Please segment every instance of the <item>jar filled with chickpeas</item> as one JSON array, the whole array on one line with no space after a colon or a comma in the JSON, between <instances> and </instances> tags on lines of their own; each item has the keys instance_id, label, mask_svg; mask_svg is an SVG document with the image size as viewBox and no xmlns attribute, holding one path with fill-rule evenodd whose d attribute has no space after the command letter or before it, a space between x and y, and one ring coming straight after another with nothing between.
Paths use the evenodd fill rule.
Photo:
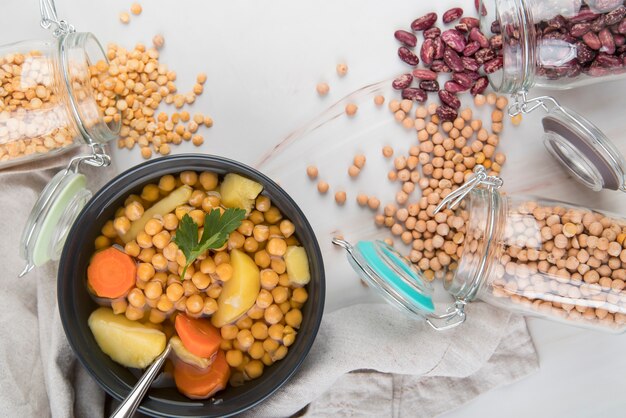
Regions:
<instances>
[{"instance_id":1,"label":"jar filled with chickpeas","mask_svg":"<svg viewBox=\"0 0 626 418\"><path fill-rule=\"evenodd\" d=\"M626 218L574 205L540 198L500 193L501 179L487 174L483 167L478 167L465 184L446 197L437 208L438 212L464 219L463 239L457 250L457 259L435 277L443 280L445 289L454 297L454 303L442 314L437 313L433 301L433 287L428 277L398 252L383 242L360 241L354 246L338 238L332 242L347 249L349 261L360 275L394 305L411 314L425 320L436 330L448 329L465 322L465 304L479 299L492 305L529 316L536 316L578 326L620 333L626 330ZM442 249L434 249L437 254L445 254Z\"/></svg>"},{"instance_id":2,"label":"jar filled with chickpeas","mask_svg":"<svg viewBox=\"0 0 626 418\"><path fill-rule=\"evenodd\" d=\"M72 25L58 18L53 0L40 0L41 27L53 29L53 40L26 41L0 46L0 169L57 155L80 145L89 145L89 153L73 157L65 169L56 174L42 192L28 219L21 238L20 253L27 263L20 277L34 268L59 257L65 237L78 214L92 195L86 188L86 177L78 171L83 164L99 167L110 166L111 160L104 147L107 142L117 137L121 122L120 109L114 105L118 86L113 86L106 53L93 34L76 32Z\"/></svg>"},{"instance_id":3,"label":"jar filled with chickpeas","mask_svg":"<svg viewBox=\"0 0 626 418\"><path fill-rule=\"evenodd\" d=\"M116 137L120 127L119 108L102 106L110 99L114 104L115 90L105 88L108 63L104 50L93 34L76 32L72 25L57 18L53 1L41 0L42 12L42 27L54 27L54 38L46 40L24 41L6 45L0 47L0 169L58 154L82 144L97 146L105 143Z\"/></svg>"}]
</instances>

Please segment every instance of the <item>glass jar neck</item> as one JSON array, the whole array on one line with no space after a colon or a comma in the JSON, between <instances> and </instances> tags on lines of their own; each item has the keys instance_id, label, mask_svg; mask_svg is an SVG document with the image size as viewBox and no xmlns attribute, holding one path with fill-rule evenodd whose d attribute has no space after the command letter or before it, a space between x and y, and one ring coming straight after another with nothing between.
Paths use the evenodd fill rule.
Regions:
<instances>
[{"instance_id":1,"label":"glass jar neck","mask_svg":"<svg viewBox=\"0 0 626 418\"><path fill-rule=\"evenodd\" d=\"M495 9L494 13L486 13L483 17L483 27L491 28L491 22L486 21L493 18L499 23L502 39L503 69L489 75L490 83L495 90L502 93L514 93L522 90L527 91L535 84L536 56L537 52L537 39L532 11L536 0L497 0L491 5Z\"/></svg>"},{"instance_id":2,"label":"glass jar neck","mask_svg":"<svg viewBox=\"0 0 626 418\"><path fill-rule=\"evenodd\" d=\"M471 191L465 201L465 208L460 210L466 212L460 216L467 216L464 246L458 267L451 280L445 282L445 288L456 298L468 302L474 300L485 280L489 275L493 264L491 260L495 257L497 237L501 232L505 211L506 200L502 198L498 191L490 188L478 188Z\"/></svg>"},{"instance_id":3,"label":"glass jar neck","mask_svg":"<svg viewBox=\"0 0 626 418\"><path fill-rule=\"evenodd\" d=\"M58 46L59 62L62 86L66 88L69 100L70 112L81 135L87 144L103 144L115 138L119 130L119 120L106 124L97 101L97 92L91 80L92 74L98 62L103 62L108 69L108 60L102 47L93 34L89 33L70 33L59 38Z\"/></svg>"}]
</instances>

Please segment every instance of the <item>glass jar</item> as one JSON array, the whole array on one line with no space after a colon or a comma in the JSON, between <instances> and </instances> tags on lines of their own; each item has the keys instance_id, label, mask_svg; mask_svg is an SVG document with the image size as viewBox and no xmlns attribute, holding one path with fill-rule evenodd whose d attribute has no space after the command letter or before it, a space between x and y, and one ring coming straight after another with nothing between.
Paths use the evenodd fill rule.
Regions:
<instances>
[{"instance_id":1,"label":"glass jar","mask_svg":"<svg viewBox=\"0 0 626 418\"><path fill-rule=\"evenodd\" d=\"M626 218L551 200L525 196L507 195L498 191L501 181L496 177L488 177L484 168L479 167L474 176L445 199L439 207L459 205L457 210L467 219L462 253L455 266L443 274L445 288L454 298L455 303L442 314L435 313L432 285L409 261L383 242L358 242L354 247L344 241L335 239L334 243L348 249L348 258L355 269L375 289L379 291L396 306L426 321L437 330L452 328L465 320L464 306L468 303L478 299L507 310L589 328L619 333L626 331L626 251L623 246L626 236Z\"/></svg>"},{"instance_id":2,"label":"glass jar","mask_svg":"<svg viewBox=\"0 0 626 418\"><path fill-rule=\"evenodd\" d=\"M623 0L483 0L481 26L483 33L501 38L496 44L502 46L503 67L489 76L492 86L500 92L515 93L536 86L559 89L566 89L602 81L623 78L626 74L626 7Z\"/></svg>"},{"instance_id":3,"label":"glass jar","mask_svg":"<svg viewBox=\"0 0 626 418\"><path fill-rule=\"evenodd\" d=\"M101 45L92 34L71 32L52 40L24 41L0 47L0 169L60 153L81 144L103 144L116 137L120 126L120 118L116 109L105 116L98 102L99 74L107 70L107 57Z\"/></svg>"},{"instance_id":4,"label":"glass jar","mask_svg":"<svg viewBox=\"0 0 626 418\"><path fill-rule=\"evenodd\" d=\"M609 81L626 77L626 7L623 0L483 0L480 5L481 17L481 30L490 37L490 48L499 54L498 60L502 60L498 70L487 75L495 91L513 94L514 99L508 114L512 116L542 108L548 114L543 118L544 142L548 150L575 179L595 191L603 189L626 191L626 162L607 137L591 122L575 112L560 105L552 96L529 98L527 93L534 86L555 89L567 89L592 83Z\"/></svg>"}]
</instances>

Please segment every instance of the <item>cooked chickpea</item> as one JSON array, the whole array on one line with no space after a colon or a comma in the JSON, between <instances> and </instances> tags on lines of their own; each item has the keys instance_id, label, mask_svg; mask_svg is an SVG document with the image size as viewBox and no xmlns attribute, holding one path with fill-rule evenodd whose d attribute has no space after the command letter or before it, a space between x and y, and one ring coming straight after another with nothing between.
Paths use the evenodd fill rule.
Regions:
<instances>
[{"instance_id":1,"label":"cooked chickpea","mask_svg":"<svg viewBox=\"0 0 626 418\"><path fill-rule=\"evenodd\" d=\"M216 273L221 281L225 282L231 279L233 273L233 269L231 264L227 263L223 263L216 266Z\"/></svg>"},{"instance_id":2,"label":"cooked chickpea","mask_svg":"<svg viewBox=\"0 0 626 418\"><path fill-rule=\"evenodd\" d=\"M261 321L256 321L251 327L251 332L253 336L256 340L264 340L269 337L268 336L268 327L265 323Z\"/></svg>"},{"instance_id":3,"label":"cooked chickpea","mask_svg":"<svg viewBox=\"0 0 626 418\"><path fill-rule=\"evenodd\" d=\"M254 342L254 338L252 335L251 331L248 329L243 329L243 330L238 331L236 339L238 343L242 348L247 350Z\"/></svg>"},{"instance_id":4,"label":"cooked chickpea","mask_svg":"<svg viewBox=\"0 0 626 418\"><path fill-rule=\"evenodd\" d=\"M113 226L114 228L120 236L126 234L129 230L131 226L130 220L125 216L121 216L116 218L113 222Z\"/></svg>"},{"instance_id":5,"label":"cooked chickpea","mask_svg":"<svg viewBox=\"0 0 626 418\"><path fill-rule=\"evenodd\" d=\"M159 219L155 218L154 218L147 221L144 227L144 231L148 234L152 236L156 235L157 234L163 230L163 224Z\"/></svg>"},{"instance_id":6,"label":"cooked chickpea","mask_svg":"<svg viewBox=\"0 0 626 418\"><path fill-rule=\"evenodd\" d=\"M259 377L263 374L264 364L259 360L254 359L247 363L244 368L245 375L250 379L255 379Z\"/></svg>"},{"instance_id":7,"label":"cooked chickpea","mask_svg":"<svg viewBox=\"0 0 626 418\"><path fill-rule=\"evenodd\" d=\"M226 352L226 360L229 365L230 366L234 368L240 367L243 363L243 353L239 350L230 350Z\"/></svg>"},{"instance_id":8,"label":"cooked chickpea","mask_svg":"<svg viewBox=\"0 0 626 418\"><path fill-rule=\"evenodd\" d=\"M209 275L200 271L196 271L192 276L191 280L194 284L199 290L203 290L207 288L211 283L211 279Z\"/></svg>"},{"instance_id":9,"label":"cooked chickpea","mask_svg":"<svg viewBox=\"0 0 626 418\"><path fill-rule=\"evenodd\" d=\"M256 301L256 305L260 308L265 309L269 307L273 302L273 298L272 293L265 289L261 289L257 297Z\"/></svg>"},{"instance_id":10,"label":"cooked chickpea","mask_svg":"<svg viewBox=\"0 0 626 418\"><path fill-rule=\"evenodd\" d=\"M141 218L144 212L144 210L143 206L140 202L134 201L125 207L125 216L131 221L135 221Z\"/></svg>"},{"instance_id":11,"label":"cooked chickpea","mask_svg":"<svg viewBox=\"0 0 626 418\"><path fill-rule=\"evenodd\" d=\"M278 238L273 238L269 240L266 249L268 254L274 256L282 256L285 254L287 247L285 240Z\"/></svg>"},{"instance_id":12,"label":"cooked chickpea","mask_svg":"<svg viewBox=\"0 0 626 418\"><path fill-rule=\"evenodd\" d=\"M253 236L256 241L260 243L266 241L269 237L269 227L265 225L255 225L253 229Z\"/></svg>"},{"instance_id":13,"label":"cooked chickpea","mask_svg":"<svg viewBox=\"0 0 626 418\"><path fill-rule=\"evenodd\" d=\"M270 224L275 224L279 222L283 217L279 210L276 207L272 206L265 212L264 217L265 221L269 223Z\"/></svg>"},{"instance_id":14,"label":"cooked chickpea","mask_svg":"<svg viewBox=\"0 0 626 418\"><path fill-rule=\"evenodd\" d=\"M278 305L274 304L271 304L266 310L264 314L264 318L267 323L272 324L276 324L282 320L283 318L283 314Z\"/></svg>"},{"instance_id":15,"label":"cooked chickpea","mask_svg":"<svg viewBox=\"0 0 626 418\"><path fill-rule=\"evenodd\" d=\"M253 323L252 319L246 315L244 315L244 316L237 320L235 324L239 329L250 329Z\"/></svg>"},{"instance_id":16,"label":"cooked chickpea","mask_svg":"<svg viewBox=\"0 0 626 418\"><path fill-rule=\"evenodd\" d=\"M183 184L194 187L193 186L197 183L198 179L198 176L196 172L192 171L183 171L180 175L180 179Z\"/></svg>"},{"instance_id":17,"label":"cooked chickpea","mask_svg":"<svg viewBox=\"0 0 626 418\"><path fill-rule=\"evenodd\" d=\"M292 300L299 303L305 303L308 298L308 294L305 288L294 288L292 292Z\"/></svg>"},{"instance_id":18,"label":"cooked chickpea","mask_svg":"<svg viewBox=\"0 0 626 418\"><path fill-rule=\"evenodd\" d=\"M162 250L163 249L170 243L171 238L171 234L167 231L161 231L152 238L152 244L157 248Z\"/></svg>"}]
</instances>

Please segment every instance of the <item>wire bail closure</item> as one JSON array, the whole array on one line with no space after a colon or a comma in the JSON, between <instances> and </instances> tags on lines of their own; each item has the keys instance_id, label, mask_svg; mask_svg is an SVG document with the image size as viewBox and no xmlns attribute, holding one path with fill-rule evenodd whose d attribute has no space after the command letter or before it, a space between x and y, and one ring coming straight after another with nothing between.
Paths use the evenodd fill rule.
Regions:
<instances>
[{"instance_id":1,"label":"wire bail closure","mask_svg":"<svg viewBox=\"0 0 626 418\"><path fill-rule=\"evenodd\" d=\"M521 90L512 95L514 102L508 108L508 116L513 117L522 114L528 114L540 107L546 112L549 112L555 108L560 110L569 115L566 109L565 110L553 96L541 96L534 98L528 98L526 90Z\"/></svg>"},{"instance_id":2,"label":"wire bail closure","mask_svg":"<svg viewBox=\"0 0 626 418\"><path fill-rule=\"evenodd\" d=\"M40 7L41 19L40 24L42 28L47 29L51 28L54 24L53 35L55 39L76 31L74 26L66 21L58 18L55 2L54 0L40 0Z\"/></svg>"},{"instance_id":3,"label":"wire bail closure","mask_svg":"<svg viewBox=\"0 0 626 418\"><path fill-rule=\"evenodd\" d=\"M475 188L479 186L485 186L489 188L497 190L503 185L503 180L497 176L489 176L484 166L479 164L474 169L474 175L469 178L465 183L445 197L434 210L434 214L436 214L446 207L451 210L458 206L469 193Z\"/></svg>"}]
</instances>

